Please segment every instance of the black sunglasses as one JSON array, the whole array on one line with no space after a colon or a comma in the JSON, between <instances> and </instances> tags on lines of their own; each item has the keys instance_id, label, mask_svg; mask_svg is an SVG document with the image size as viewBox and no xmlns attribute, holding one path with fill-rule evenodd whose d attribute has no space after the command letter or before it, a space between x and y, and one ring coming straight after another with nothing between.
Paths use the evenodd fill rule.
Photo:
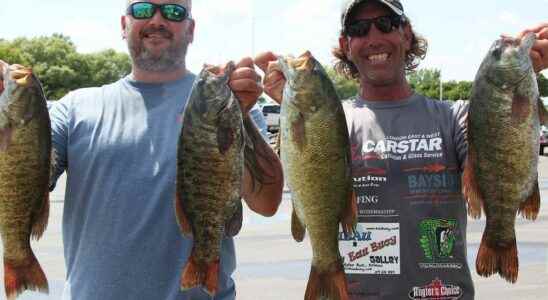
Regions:
<instances>
[{"instance_id":1,"label":"black sunglasses","mask_svg":"<svg viewBox=\"0 0 548 300\"><path fill-rule=\"evenodd\" d=\"M363 19L357 20L353 22L346 26L345 35L352 37L362 37L366 36L369 32L373 23L377 29L384 33L389 33L403 24L405 24L405 17L402 16L392 15L389 16L382 16L370 19Z\"/></svg>"},{"instance_id":2,"label":"black sunglasses","mask_svg":"<svg viewBox=\"0 0 548 300\"><path fill-rule=\"evenodd\" d=\"M170 21L177 22L181 22L190 16L189 15L188 11L185 7L178 4L158 4L147 2L135 2L130 5L127 10L127 14L132 16L133 18L141 20L144 19L149 19L153 17L158 9L160 10L162 16L166 19Z\"/></svg>"}]
</instances>

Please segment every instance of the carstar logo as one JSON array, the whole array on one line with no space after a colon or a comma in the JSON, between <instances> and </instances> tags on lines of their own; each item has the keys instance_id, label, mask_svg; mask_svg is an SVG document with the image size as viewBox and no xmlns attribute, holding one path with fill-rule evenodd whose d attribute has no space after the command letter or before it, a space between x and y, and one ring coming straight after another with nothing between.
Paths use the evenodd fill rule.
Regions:
<instances>
[{"instance_id":1,"label":"carstar logo","mask_svg":"<svg viewBox=\"0 0 548 300\"><path fill-rule=\"evenodd\" d=\"M425 286L419 287L413 287L408 295L409 299L418 300L453 300L460 299L463 293L461 287L456 285L445 284L437 278L429 284Z\"/></svg>"}]
</instances>

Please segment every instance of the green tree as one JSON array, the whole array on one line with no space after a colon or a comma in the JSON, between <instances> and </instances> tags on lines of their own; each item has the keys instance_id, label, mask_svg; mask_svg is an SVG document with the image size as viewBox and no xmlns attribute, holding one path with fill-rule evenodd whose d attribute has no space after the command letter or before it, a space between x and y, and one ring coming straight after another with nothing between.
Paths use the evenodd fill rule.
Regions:
<instances>
[{"instance_id":1,"label":"green tree","mask_svg":"<svg viewBox=\"0 0 548 300\"><path fill-rule=\"evenodd\" d=\"M337 73L333 68L329 67L324 67L328 75L331 79L335 87L337 93L340 99L343 100L356 96L358 93L359 87L359 83L355 80L348 79L345 77Z\"/></svg>"},{"instance_id":2,"label":"green tree","mask_svg":"<svg viewBox=\"0 0 548 300\"><path fill-rule=\"evenodd\" d=\"M409 74L407 78L412 88L418 93L434 99L440 99L440 78L441 74L440 70L434 69L420 69L417 71ZM442 96L444 100L450 100L469 99L471 94L472 82L468 81L448 81L442 83L443 85Z\"/></svg>"},{"instance_id":3,"label":"green tree","mask_svg":"<svg viewBox=\"0 0 548 300\"><path fill-rule=\"evenodd\" d=\"M410 73L407 78L412 88L418 93L434 99L439 99L440 93L440 78L441 74L440 70L436 69L419 69L418 71Z\"/></svg>"},{"instance_id":4,"label":"green tree","mask_svg":"<svg viewBox=\"0 0 548 300\"><path fill-rule=\"evenodd\" d=\"M110 50L89 54L81 54L76 51L76 47L69 37L58 34L54 34L48 37L26 38L17 38L11 41L0 40L0 59L12 64L19 64L31 67L42 83L46 97L50 100L59 99L70 91L78 88L103 85L117 80L130 72L131 66L128 55Z\"/></svg>"},{"instance_id":5,"label":"green tree","mask_svg":"<svg viewBox=\"0 0 548 300\"><path fill-rule=\"evenodd\" d=\"M444 100L459 100L463 99L465 100L470 98L471 92L472 82L468 81L449 81L447 82L443 82L443 96Z\"/></svg>"},{"instance_id":6,"label":"green tree","mask_svg":"<svg viewBox=\"0 0 548 300\"><path fill-rule=\"evenodd\" d=\"M540 95L543 97L548 97L548 80L543 74L539 74L539 75L537 78L537 80L539 88Z\"/></svg>"}]
</instances>

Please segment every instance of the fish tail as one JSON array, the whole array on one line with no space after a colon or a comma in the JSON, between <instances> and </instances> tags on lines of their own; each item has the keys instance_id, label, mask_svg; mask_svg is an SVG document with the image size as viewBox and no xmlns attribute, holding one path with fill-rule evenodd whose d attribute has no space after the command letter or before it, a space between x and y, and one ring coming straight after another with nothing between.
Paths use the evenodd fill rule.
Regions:
<instances>
[{"instance_id":1,"label":"fish tail","mask_svg":"<svg viewBox=\"0 0 548 300\"><path fill-rule=\"evenodd\" d=\"M478 274L485 277L488 277L495 273L497 273L508 282L515 283L517 279L519 266L516 241L514 238L507 243L500 243L494 244L488 241L484 232L476 260L476 269Z\"/></svg>"},{"instance_id":2,"label":"fish tail","mask_svg":"<svg viewBox=\"0 0 548 300\"><path fill-rule=\"evenodd\" d=\"M330 266L327 271L322 273L318 271L316 267L312 264L304 299L307 300L327 299L334 300L348 300L349 298L347 290L347 283L341 258Z\"/></svg>"},{"instance_id":3,"label":"fish tail","mask_svg":"<svg viewBox=\"0 0 548 300\"><path fill-rule=\"evenodd\" d=\"M25 290L29 290L38 291L44 293L49 293L49 288L46 276L31 250L31 254L23 264L14 262L4 258L4 274L5 290L8 300L12 300L14 299Z\"/></svg>"},{"instance_id":4,"label":"fish tail","mask_svg":"<svg viewBox=\"0 0 548 300\"><path fill-rule=\"evenodd\" d=\"M536 220L540 209L540 195L539 191L538 180L534 183L533 192L525 201L521 203L519 209L519 213L528 220Z\"/></svg>"},{"instance_id":5,"label":"fish tail","mask_svg":"<svg viewBox=\"0 0 548 300\"><path fill-rule=\"evenodd\" d=\"M208 264L203 264L197 263L192 254L191 254L186 265L183 270L183 274L181 278L181 290L184 291L195 287L200 286L204 287L207 294L211 296L215 295L218 289L219 260L218 259Z\"/></svg>"}]
</instances>

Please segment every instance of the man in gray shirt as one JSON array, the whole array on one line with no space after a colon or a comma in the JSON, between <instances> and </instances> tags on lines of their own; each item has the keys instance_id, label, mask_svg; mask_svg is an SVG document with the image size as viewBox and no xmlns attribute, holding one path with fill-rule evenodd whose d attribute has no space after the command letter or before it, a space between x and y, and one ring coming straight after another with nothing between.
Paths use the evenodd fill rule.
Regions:
<instances>
[{"instance_id":1,"label":"man in gray shirt","mask_svg":"<svg viewBox=\"0 0 548 300\"><path fill-rule=\"evenodd\" d=\"M399 0L353 0L346 2L342 14L342 27L338 46L333 52L338 60L335 68L339 73L360 81L359 95L344 104L352 151L352 170L358 205L358 234L350 238L341 234L339 244L348 280L348 289L351 299L373 300L382 299L474 299L474 288L466 258L466 205L461 194L460 178L467 149L464 123L468 106L461 101L454 104L429 99L414 92L406 79L406 71L414 70L426 53L426 40L415 34ZM277 101L281 101L281 92L285 79L270 62L277 59L273 53L263 53L254 60L266 73L264 83L265 92ZM539 38L531 54L537 72L548 67L548 23L533 29Z\"/></svg>"},{"instance_id":2,"label":"man in gray shirt","mask_svg":"<svg viewBox=\"0 0 548 300\"><path fill-rule=\"evenodd\" d=\"M63 240L67 274L63 300L114 300L129 299L156 300L211 299L200 289L180 291L180 274L190 252L192 241L182 236L175 218L174 206L176 174L176 150L182 123L182 113L196 75L186 69L186 49L193 40L195 22L191 16L191 0L166 1L154 0L145 2L127 1L127 13L121 18L124 37L127 41L132 61L132 73L119 81L100 87L76 90L50 105L53 147L57 155L52 186L62 172L67 171L67 185L63 217ZM281 199L283 185L281 166L276 156L266 144L267 157L259 161L273 177L259 189L252 189L252 180L247 168L244 172L243 197L250 208L261 215L270 216L276 212ZM243 112L248 114L262 91L251 57L239 62L228 84L239 99ZM215 299L235 299L235 286L231 276L236 266L233 238L226 238L222 243L219 277L219 290Z\"/></svg>"}]
</instances>

